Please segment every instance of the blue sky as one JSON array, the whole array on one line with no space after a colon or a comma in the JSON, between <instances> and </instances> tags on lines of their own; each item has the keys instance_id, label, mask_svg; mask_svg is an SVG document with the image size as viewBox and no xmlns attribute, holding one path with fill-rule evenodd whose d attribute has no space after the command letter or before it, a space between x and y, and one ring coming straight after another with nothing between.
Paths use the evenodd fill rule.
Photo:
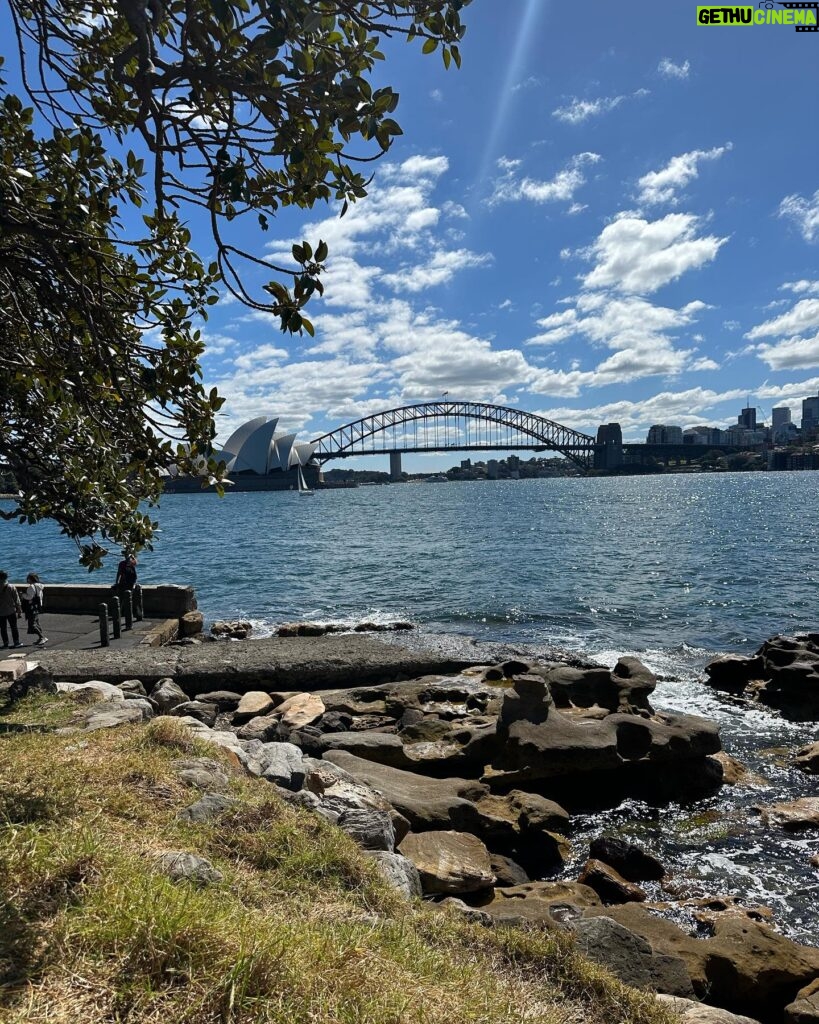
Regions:
<instances>
[{"instance_id":1,"label":"blue sky","mask_svg":"<svg viewBox=\"0 0 819 1024\"><path fill-rule=\"evenodd\" d=\"M205 380L226 395L219 436L255 415L275 415L304 441L369 412L441 396L514 405L590 433L602 422L619 419L628 439L642 440L651 423L733 424L748 395L768 420L771 406L789 404L799 420L802 397L819 392L819 166L815 107L819 84L819 35L776 26L746 28L698 27L694 1L562 4L548 0L475 0L464 12L463 69L445 71L439 54L423 57L419 45L386 44L387 62L378 73L402 94L396 116L405 132L378 166L369 196L339 220L333 207L281 214L264 235L249 220L244 245L277 260L302 238L330 243L324 297L308 307L316 338L283 335L273 321L234 302L219 303L206 326ZM453 456L405 458L405 469L451 465Z\"/></svg>"}]
</instances>

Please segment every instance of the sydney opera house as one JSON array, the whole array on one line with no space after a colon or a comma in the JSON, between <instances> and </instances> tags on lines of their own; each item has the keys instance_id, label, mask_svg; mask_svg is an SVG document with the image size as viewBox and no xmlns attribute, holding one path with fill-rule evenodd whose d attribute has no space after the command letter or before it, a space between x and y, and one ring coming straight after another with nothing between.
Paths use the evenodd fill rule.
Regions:
<instances>
[{"instance_id":1,"label":"sydney opera house","mask_svg":"<svg viewBox=\"0 0 819 1024\"><path fill-rule=\"evenodd\" d=\"M296 441L296 434L277 432L278 418L269 419L263 416L246 422L231 434L221 449L213 453L217 461L224 460L227 465L228 475L232 482L231 491L299 489L299 470L307 487L312 488L319 480L320 466L310 461L316 448L316 443ZM194 476L181 476L173 466L165 480L165 491L170 492L191 491L200 490L201 478Z\"/></svg>"}]
</instances>

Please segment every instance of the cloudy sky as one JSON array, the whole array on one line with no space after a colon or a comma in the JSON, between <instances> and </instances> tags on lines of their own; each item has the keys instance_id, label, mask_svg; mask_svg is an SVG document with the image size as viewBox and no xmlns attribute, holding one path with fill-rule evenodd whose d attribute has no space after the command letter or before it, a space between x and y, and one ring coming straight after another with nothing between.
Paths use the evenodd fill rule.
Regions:
<instances>
[{"instance_id":1,"label":"cloudy sky","mask_svg":"<svg viewBox=\"0 0 819 1024\"><path fill-rule=\"evenodd\" d=\"M549 0L476 0L464 13L463 68L444 71L439 53L423 58L417 46L389 46L384 76L402 95L396 115L405 132L378 166L369 196L340 220L331 206L277 218L268 234L249 233L245 244L277 261L300 239L330 244L325 297L309 306L316 338L284 336L273 323L233 302L217 306L206 329L205 378L226 396L221 437L247 417L274 413L305 440L372 411L440 397L509 404L590 433L602 422L619 420L628 439L643 440L651 423L733 424L747 396L769 421L772 406L790 404L798 421L802 397L819 392L819 165L815 109L819 75L819 35L773 25L739 29L698 27L693 2L563 5ZM405 469L451 465L453 456L405 458Z\"/></svg>"}]
</instances>

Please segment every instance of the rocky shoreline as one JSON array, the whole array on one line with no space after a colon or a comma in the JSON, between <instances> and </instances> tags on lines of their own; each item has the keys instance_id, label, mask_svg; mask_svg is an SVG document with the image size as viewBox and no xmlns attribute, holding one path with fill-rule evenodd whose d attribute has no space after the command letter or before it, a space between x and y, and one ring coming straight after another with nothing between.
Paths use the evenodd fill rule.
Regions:
<instances>
[{"instance_id":1,"label":"rocky shoreline","mask_svg":"<svg viewBox=\"0 0 819 1024\"><path fill-rule=\"evenodd\" d=\"M489 928L516 925L572 931L579 948L626 983L674 998L683 1019L693 1021L749 1019L772 1024L819 1021L819 951L779 934L767 908L745 907L719 893L695 900L675 890L673 869L642 845L604 834L594 838L576 879L555 879L571 855L573 815L611 808L627 797L653 803L693 801L740 777L743 769L722 752L718 728L704 717L654 711L651 701L657 678L637 658L621 658L613 669L554 661L507 660L498 664L476 664L386 644L358 634L309 635L297 634L250 643L199 644L117 656L108 652L50 652L29 675L36 685L62 691L79 705L70 730L91 731L168 716L229 753L245 770L270 782L282 797L328 819L353 836L404 894L448 904ZM771 640L750 660L729 656L708 665L707 682L777 707L803 721L819 717L819 633ZM819 798L760 807L769 827L782 830L819 828ZM819 749L797 754L804 771L819 771ZM219 814L218 802L200 813Z\"/></svg>"}]
</instances>

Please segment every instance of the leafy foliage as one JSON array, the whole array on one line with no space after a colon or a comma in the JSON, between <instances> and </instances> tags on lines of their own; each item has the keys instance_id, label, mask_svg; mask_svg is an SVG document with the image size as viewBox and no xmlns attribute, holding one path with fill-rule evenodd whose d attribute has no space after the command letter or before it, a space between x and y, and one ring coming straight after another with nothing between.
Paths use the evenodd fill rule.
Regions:
<instances>
[{"instance_id":1,"label":"leafy foliage","mask_svg":"<svg viewBox=\"0 0 819 1024\"><path fill-rule=\"evenodd\" d=\"M460 64L461 10L470 0L277 0L9 0L24 81L32 109L0 85L0 456L21 490L13 516L31 522L50 516L75 539L98 534L134 549L149 545L156 524L138 505L155 502L161 490L160 472L172 463L218 484L225 471L209 457L220 398L202 387L199 363L203 348L198 326L221 285L244 303L276 315L283 331L314 333L303 307L323 290L320 276L329 251L324 241L294 245L291 266L273 266L236 242L236 225L249 215L263 231L283 206L311 207L318 200L341 202L341 209L366 196L368 181L360 169L385 153L401 129L393 117L399 98L390 87L373 88L370 78L378 60L380 36L402 35L428 53L440 49L445 65ZM184 218L197 207L206 211L217 257L207 268L193 249ZM97 542L81 545L81 561L94 569L106 552ZM246 282L262 268L265 274L257 290ZM145 207L137 237L128 235Z\"/></svg>"}]
</instances>

